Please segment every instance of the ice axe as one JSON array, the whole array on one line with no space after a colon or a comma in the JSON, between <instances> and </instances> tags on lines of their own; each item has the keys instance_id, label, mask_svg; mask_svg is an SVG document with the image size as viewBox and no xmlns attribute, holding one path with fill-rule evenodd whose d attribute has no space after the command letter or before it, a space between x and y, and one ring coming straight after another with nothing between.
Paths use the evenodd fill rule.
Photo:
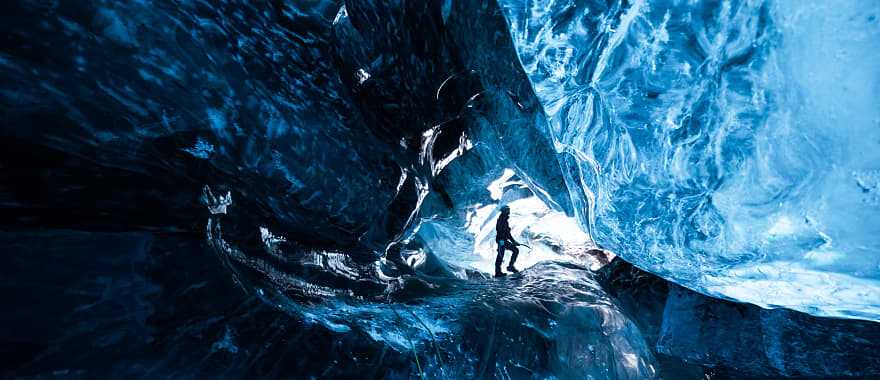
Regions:
<instances>
[{"instance_id":1,"label":"ice axe","mask_svg":"<svg viewBox=\"0 0 880 380\"><path fill-rule=\"evenodd\" d=\"M517 242L514 242L515 246L522 246L527 248L531 250L533 249L528 245Z\"/></svg>"}]
</instances>

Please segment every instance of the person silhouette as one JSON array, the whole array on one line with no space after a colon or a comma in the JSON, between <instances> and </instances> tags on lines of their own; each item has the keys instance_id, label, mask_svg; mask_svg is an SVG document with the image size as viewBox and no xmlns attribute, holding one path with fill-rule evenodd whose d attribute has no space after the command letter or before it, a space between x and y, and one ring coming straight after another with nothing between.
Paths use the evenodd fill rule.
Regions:
<instances>
[{"instance_id":1,"label":"person silhouette","mask_svg":"<svg viewBox=\"0 0 880 380\"><path fill-rule=\"evenodd\" d=\"M514 266L516 260L519 252L517 246L520 245L512 236L509 224L510 208L506 205L501 208L501 213L496 222L496 243L498 244L496 261L495 262L495 277L501 277L507 275L501 271L501 266L503 261L505 250L510 250L512 253L509 264L507 267L508 272L516 273L520 272Z\"/></svg>"}]
</instances>

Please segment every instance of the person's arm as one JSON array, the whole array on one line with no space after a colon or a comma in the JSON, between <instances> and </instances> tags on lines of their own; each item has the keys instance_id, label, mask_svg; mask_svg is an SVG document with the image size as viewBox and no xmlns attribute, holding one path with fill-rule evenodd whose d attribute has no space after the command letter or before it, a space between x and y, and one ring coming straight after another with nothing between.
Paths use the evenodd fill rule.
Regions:
<instances>
[{"instance_id":1,"label":"person's arm","mask_svg":"<svg viewBox=\"0 0 880 380\"><path fill-rule=\"evenodd\" d=\"M518 244L512 235L512 231L509 225L509 223L504 223L503 227L504 235L503 233L503 238L508 241L509 241L515 245L519 245Z\"/></svg>"}]
</instances>

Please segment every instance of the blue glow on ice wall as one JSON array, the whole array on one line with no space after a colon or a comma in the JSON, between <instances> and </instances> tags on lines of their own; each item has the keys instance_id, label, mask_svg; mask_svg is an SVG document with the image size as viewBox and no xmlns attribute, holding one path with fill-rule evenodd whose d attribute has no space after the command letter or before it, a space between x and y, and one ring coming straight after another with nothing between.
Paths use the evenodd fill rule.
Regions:
<instances>
[{"instance_id":1,"label":"blue glow on ice wall","mask_svg":"<svg viewBox=\"0 0 880 380\"><path fill-rule=\"evenodd\" d=\"M464 1L418 2L348 1L344 12L337 1L137 2L39 2L11 1L0 28L7 36L0 59L3 151L5 180L0 187L0 207L15 228L52 226L185 231L204 224L204 209L196 199L205 185L234 199L225 236L232 241L235 222L254 234L261 226L305 247L338 250L367 263L381 257L389 243L409 231L421 217L458 212L460 205L485 201L485 174L510 167L549 207L573 212L596 240L641 267L698 291L768 306L786 306L816 314L879 320L877 214L878 72L880 3L841 0L819 4L797 1Z\"/></svg>"},{"instance_id":2,"label":"blue glow on ice wall","mask_svg":"<svg viewBox=\"0 0 880 380\"><path fill-rule=\"evenodd\" d=\"M750 302L767 307L783 306L820 315L880 320L880 165L878 161L880 138L880 3L851 1L807 2L790 0L762 1L526 1L500 0L519 56L550 124L547 133L555 145L576 213L597 241L637 265L701 292Z\"/></svg>"}]
</instances>

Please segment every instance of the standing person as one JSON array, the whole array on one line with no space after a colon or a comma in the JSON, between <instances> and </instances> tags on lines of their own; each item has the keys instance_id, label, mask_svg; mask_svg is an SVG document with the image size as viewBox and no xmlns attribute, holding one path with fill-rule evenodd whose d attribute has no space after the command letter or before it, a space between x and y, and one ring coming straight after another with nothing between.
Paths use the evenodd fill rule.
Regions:
<instances>
[{"instance_id":1,"label":"standing person","mask_svg":"<svg viewBox=\"0 0 880 380\"><path fill-rule=\"evenodd\" d=\"M510 250L512 254L507 270L512 273L516 273L520 272L513 266L516 260L519 252L517 246L519 243L512 237L509 222L510 208L506 205L501 208L501 213L496 222L496 241L498 245L498 251L495 263L495 277L501 277L507 275L501 271L501 267L504 256L505 250Z\"/></svg>"}]
</instances>

